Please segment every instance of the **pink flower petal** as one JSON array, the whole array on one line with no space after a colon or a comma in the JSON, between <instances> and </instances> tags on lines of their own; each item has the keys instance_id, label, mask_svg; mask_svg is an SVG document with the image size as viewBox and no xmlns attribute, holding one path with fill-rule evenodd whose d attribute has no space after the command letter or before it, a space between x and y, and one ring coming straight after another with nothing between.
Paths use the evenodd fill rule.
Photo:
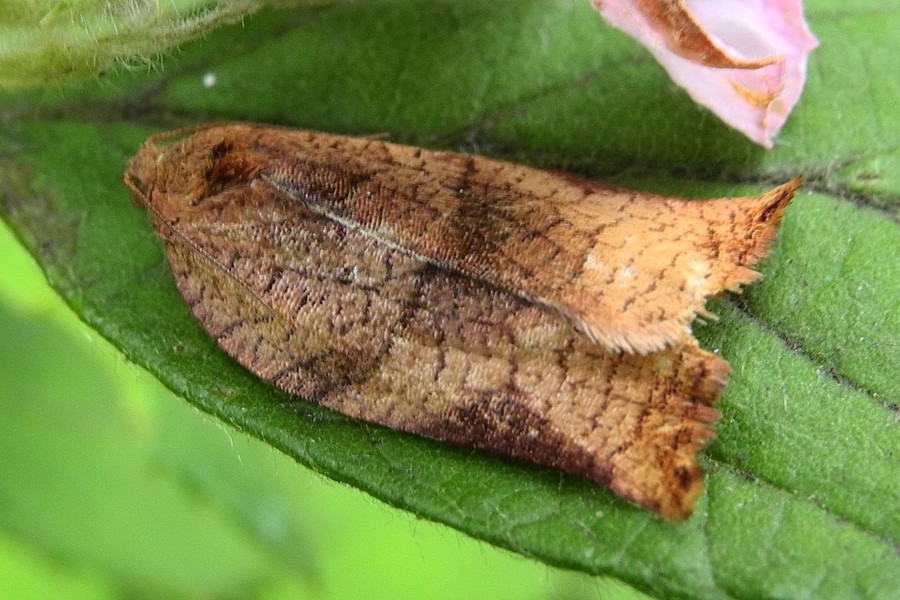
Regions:
<instances>
[{"instance_id":1,"label":"pink flower petal","mask_svg":"<svg viewBox=\"0 0 900 600\"><path fill-rule=\"evenodd\" d=\"M610 24L626 32L646 46L675 82L684 88L695 101L709 108L725 122L743 133L752 140L769 148L799 97L805 80L807 55L819 44L804 22L800 0L591 0L592 4Z\"/></svg>"}]
</instances>

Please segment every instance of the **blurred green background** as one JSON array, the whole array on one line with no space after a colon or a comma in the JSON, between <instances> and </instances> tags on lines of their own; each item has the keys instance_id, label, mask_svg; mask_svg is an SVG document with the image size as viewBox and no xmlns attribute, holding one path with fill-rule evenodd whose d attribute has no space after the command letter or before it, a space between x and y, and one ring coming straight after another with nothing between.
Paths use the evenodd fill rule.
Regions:
<instances>
[{"instance_id":1,"label":"blurred green background","mask_svg":"<svg viewBox=\"0 0 900 600\"><path fill-rule=\"evenodd\" d=\"M0 450L0 598L262 598L395 599L413 598L570 599L631 599L645 597L623 583L555 569L499 549L389 507L356 490L320 477L264 444L201 413L171 393L78 320L47 285L39 269L5 226L0 225L0 408L4 421Z\"/></svg>"}]
</instances>

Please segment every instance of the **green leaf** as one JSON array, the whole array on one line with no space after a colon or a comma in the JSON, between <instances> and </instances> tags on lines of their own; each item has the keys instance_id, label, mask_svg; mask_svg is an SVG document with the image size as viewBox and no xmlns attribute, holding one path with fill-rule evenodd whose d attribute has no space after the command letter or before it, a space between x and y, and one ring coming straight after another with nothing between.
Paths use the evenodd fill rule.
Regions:
<instances>
[{"instance_id":1,"label":"green leaf","mask_svg":"<svg viewBox=\"0 0 900 600\"><path fill-rule=\"evenodd\" d=\"M167 59L162 74L126 73L76 88L22 92L0 97L5 129L0 136L0 211L46 271L48 280L85 321L189 402L266 441L321 473L352 484L396 506L529 556L592 574L609 574L665 598L889 598L900 586L900 479L898 475L900 384L900 266L900 182L893 173L900 140L899 83L885 74L900 71L900 58L890 49L900 24L900 10L886 1L807 2L807 15L823 46L811 56L809 86L772 152L764 152L691 103L639 46L604 25L585 2L452 1L418 2L397 0L257 15L242 27L227 28ZM146 136L167 127L212 120L264 121L333 132L388 135L392 139L431 147L470 150L552 168L564 168L646 189L699 197L760 192L770 183L801 173L808 183L787 213L781 238L764 267L764 281L712 305L721 320L697 329L701 342L733 364L717 439L704 451L708 486L691 521L667 524L594 486L550 471L449 447L349 419L267 387L234 364L201 331L178 296L146 215L132 205L120 182L126 162Z\"/></svg>"}]
</instances>

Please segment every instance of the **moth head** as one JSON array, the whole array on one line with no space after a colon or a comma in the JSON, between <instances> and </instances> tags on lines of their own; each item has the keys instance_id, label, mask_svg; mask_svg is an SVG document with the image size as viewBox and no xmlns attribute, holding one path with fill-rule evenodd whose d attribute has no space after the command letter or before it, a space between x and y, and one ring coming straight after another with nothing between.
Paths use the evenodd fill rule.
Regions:
<instances>
[{"instance_id":1,"label":"moth head","mask_svg":"<svg viewBox=\"0 0 900 600\"><path fill-rule=\"evenodd\" d=\"M152 136L145 141L140 150L129 162L123 181L131 191L135 204L162 215L168 212L165 206L187 195L200 183L200 177L193 175L190 144L190 138L185 138L185 134L191 131L179 130Z\"/></svg>"},{"instance_id":2,"label":"moth head","mask_svg":"<svg viewBox=\"0 0 900 600\"><path fill-rule=\"evenodd\" d=\"M239 139L225 134L222 130L208 125L164 133L148 138L138 153L129 163L124 179L126 186L131 190L136 204L146 208L167 221L173 221L177 215L196 208L229 187L247 182L257 171Z\"/></svg>"}]
</instances>

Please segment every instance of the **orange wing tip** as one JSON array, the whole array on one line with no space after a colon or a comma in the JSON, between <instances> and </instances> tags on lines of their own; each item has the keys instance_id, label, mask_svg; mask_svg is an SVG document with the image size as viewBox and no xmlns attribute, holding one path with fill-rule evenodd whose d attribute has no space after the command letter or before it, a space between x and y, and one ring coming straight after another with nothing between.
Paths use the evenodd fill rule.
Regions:
<instances>
[{"instance_id":1,"label":"orange wing tip","mask_svg":"<svg viewBox=\"0 0 900 600\"><path fill-rule=\"evenodd\" d=\"M760 279L763 275L749 267L756 265L769 254L778 233L785 209L791 201L802 182L801 178L797 177L773 189L757 198L750 198L747 212L750 223L742 255L734 270L723 282L723 289L736 293L740 293L742 286L752 283Z\"/></svg>"},{"instance_id":2,"label":"orange wing tip","mask_svg":"<svg viewBox=\"0 0 900 600\"><path fill-rule=\"evenodd\" d=\"M697 454L705 444L715 437L715 423L719 417L719 412L714 406L726 384L727 376L730 369L728 362L710 353L704 361L705 374L699 379L693 395L692 410L689 414L690 440L678 449L673 466L667 477L667 483L659 499L658 513L665 518L671 520L684 520L691 517L696 500L702 493L704 485L704 471L696 462Z\"/></svg>"},{"instance_id":3,"label":"orange wing tip","mask_svg":"<svg viewBox=\"0 0 900 600\"><path fill-rule=\"evenodd\" d=\"M692 428L691 440L679 449L677 458L668 478L668 482L653 509L666 519L680 521L690 517L697 499L702 494L704 482L703 470L696 462L696 455L704 444L715 436L714 425L719 412L713 407L725 386L729 368L727 362L717 357L711 357L705 364L706 374L699 379L693 395ZM725 289L738 292L741 286L759 279L762 275L748 267L757 263L769 253L778 231L785 209L801 184L801 178L795 178L763 195L754 201L750 210L751 225L748 237L752 240L743 260L725 282ZM700 306L692 312L708 317L709 313Z\"/></svg>"},{"instance_id":4,"label":"orange wing tip","mask_svg":"<svg viewBox=\"0 0 900 600\"><path fill-rule=\"evenodd\" d=\"M686 307L683 313L665 321L647 324L634 319L630 322L624 321L617 327L612 327L606 318L593 315L582 307L561 306L556 309L594 343L614 350L644 355L659 351L691 337L690 324L699 317L710 320L717 320L716 315L704 308L705 300L723 290L740 293L742 286L758 281L763 275L751 268L769 254L777 235L784 211L802 182L800 177L791 180L758 197L733 199L743 216L742 222L744 234L734 234L732 238L735 254L734 262L729 266L719 268L726 271L720 275L719 288L710 292L707 297Z\"/></svg>"},{"instance_id":5,"label":"orange wing tip","mask_svg":"<svg viewBox=\"0 0 900 600\"><path fill-rule=\"evenodd\" d=\"M769 254L783 218L784 211L793 198L797 190L802 183L802 178L796 177L760 196L751 211L752 223L750 234L755 243L749 248L743 266L752 266Z\"/></svg>"},{"instance_id":6,"label":"orange wing tip","mask_svg":"<svg viewBox=\"0 0 900 600\"><path fill-rule=\"evenodd\" d=\"M638 505L653 511L667 520L681 521L690 517L704 486L704 470L697 463L697 455L704 445L715 437L715 424L721 414L714 406L718 400L725 385L729 369L728 363L716 355L702 351L692 369L693 390L674 405L672 419L663 425L672 439L677 441L674 445L664 444L659 447L661 458L659 471L652 486L637 492L633 489L614 489L622 495Z\"/></svg>"}]
</instances>

